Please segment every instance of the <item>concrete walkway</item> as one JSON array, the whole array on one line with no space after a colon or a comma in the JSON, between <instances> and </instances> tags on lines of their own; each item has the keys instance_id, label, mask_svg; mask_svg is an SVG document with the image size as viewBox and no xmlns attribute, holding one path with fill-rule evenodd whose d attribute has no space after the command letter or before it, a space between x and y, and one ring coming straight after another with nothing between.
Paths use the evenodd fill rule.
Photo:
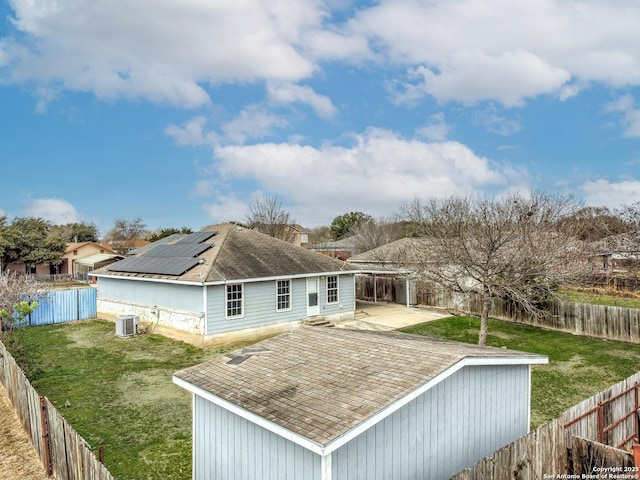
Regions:
<instances>
[{"instance_id":1,"label":"concrete walkway","mask_svg":"<svg viewBox=\"0 0 640 480\"><path fill-rule=\"evenodd\" d=\"M357 301L355 316L354 320L350 320L336 323L335 326L339 328L344 328L368 330L389 331L435 320L446 317L451 315L442 312L433 310L423 307L407 307L401 304L381 302L376 303L372 302Z\"/></svg>"}]
</instances>

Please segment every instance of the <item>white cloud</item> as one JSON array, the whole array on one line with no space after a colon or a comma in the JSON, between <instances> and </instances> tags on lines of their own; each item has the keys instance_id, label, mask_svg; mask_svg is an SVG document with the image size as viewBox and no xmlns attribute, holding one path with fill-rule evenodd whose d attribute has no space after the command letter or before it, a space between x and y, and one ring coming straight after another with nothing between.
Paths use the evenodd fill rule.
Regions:
<instances>
[{"instance_id":1,"label":"white cloud","mask_svg":"<svg viewBox=\"0 0 640 480\"><path fill-rule=\"evenodd\" d=\"M16 0L12 2L15 13L13 25L28 41L29 48L3 48L4 63L14 63L12 77L14 81L60 82L67 89L94 92L98 97L111 98L122 97L139 98L186 107L208 104L210 100L202 85L263 79L283 81L296 81L309 77L317 66L299 52L297 46L305 32L318 27L325 15L320 2L265 2L258 0L224 0L213 2L190 0L175 2L152 0L140 3L121 0L98 2L91 0Z\"/></svg>"},{"instance_id":2,"label":"white cloud","mask_svg":"<svg viewBox=\"0 0 640 480\"><path fill-rule=\"evenodd\" d=\"M586 204L592 206L605 206L613 209L625 204L629 204L640 201L640 180L627 180L616 182L611 182L605 179L600 179L595 181L587 181L580 187Z\"/></svg>"},{"instance_id":3,"label":"white cloud","mask_svg":"<svg viewBox=\"0 0 640 480\"><path fill-rule=\"evenodd\" d=\"M249 139L261 139L273 134L275 129L283 128L288 125L288 120L281 116L273 114L260 106L254 105L242 110L236 118L220 125L220 133L216 132L213 128L208 126L208 120L202 116L193 117L181 126L172 124L165 127L164 132L179 145L185 146L214 145L226 143L242 144Z\"/></svg>"},{"instance_id":4,"label":"white cloud","mask_svg":"<svg viewBox=\"0 0 640 480\"><path fill-rule=\"evenodd\" d=\"M210 197L216 194L216 182L207 180L201 180L197 182L194 191L194 195L198 197Z\"/></svg>"},{"instance_id":5,"label":"white cloud","mask_svg":"<svg viewBox=\"0 0 640 480\"><path fill-rule=\"evenodd\" d=\"M446 140L452 128L445 122L444 113L440 112L441 113L434 114L430 116L430 122L417 130L418 135L422 136L428 140L433 141L441 142Z\"/></svg>"},{"instance_id":6,"label":"white cloud","mask_svg":"<svg viewBox=\"0 0 640 480\"><path fill-rule=\"evenodd\" d=\"M226 195L217 191L213 195L213 202L207 203L203 206L203 209L211 220L216 223L231 221L240 221L246 217L247 209L248 207L246 203L236 198L233 193Z\"/></svg>"},{"instance_id":7,"label":"white cloud","mask_svg":"<svg viewBox=\"0 0 640 480\"><path fill-rule=\"evenodd\" d=\"M408 81L396 100L407 101L429 94L442 101L453 100L471 104L481 100L494 100L506 106L519 106L528 98L547 93L557 94L560 99L568 98L591 82L599 82L616 87L640 84L640 4L632 1L613 2L582 0L567 2L559 0L492 0L481 2L474 0L439 0L424 2L409 0L382 0L373 7L361 10L347 25L348 32L368 39L370 48L382 61L418 68L422 82Z\"/></svg>"},{"instance_id":8,"label":"white cloud","mask_svg":"<svg viewBox=\"0 0 640 480\"><path fill-rule=\"evenodd\" d=\"M211 104L209 87L227 83L263 82L290 86L284 94L306 103L326 118L334 114L331 100L297 84L339 62L357 67L407 70L412 74L402 80L394 98L398 103L411 103L428 94L442 101L457 101L469 104L488 99L513 108L540 94L553 94L564 101L595 81L617 88L640 84L640 4L631 0L608 2L601 0L488 0L480 3L475 0L384 0L356 6L334 1L312 0L296 2L253 0L187 0L176 2L149 0L144 2L77 0L12 0L14 36L0 39L0 64L10 68L10 79L15 82L39 82L68 89L91 92L102 98L135 98L187 107Z\"/></svg>"},{"instance_id":9,"label":"white cloud","mask_svg":"<svg viewBox=\"0 0 640 480\"><path fill-rule=\"evenodd\" d=\"M274 129L286 127L289 123L285 118L271 113L259 106L250 106L245 109L233 120L223 125L222 129L227 140L238 144L242 144L248 139L261 139L273 134Z\"/></svg>"},{"instance_id":10,"label":"white cloud","mask_svg":"<svg viewBox=\"0 0 640 480\"><path fill-rule=\"evenodd\" d=\"M177 145L189 145L193 146L200 145L205 145L213 143L218 139L214 132L205 132L205 128L208 120L202 116L197 116L186 122L184 126L170 125L165 128L164 133L173 138Z\"/></svg>"},{"instance_id":11,"label":"white cloud","mask_svg":"<svg viewBox=\"0 0 640 480\"><path fill-rule=\"evenodd\" d=\"M60 224L75 223L80 221L80 217L75 208L72 204L65 200L57 198L38 198L34 199L30 199L27 206L24 209L24 214L28 216L42 218L56 224Z\"/></svg>"},{"instance_id":12,"label":"white cloud","mask_svg":"<svg viewBox=\"0 0 640 480\"><path fill-rule=\"evenodd\" d=\"M613 101L605 104L604 109L605 112L622 114L620 122L624 129L623 136L636 138L640 137L640 109L635 109L635 100L631 94L626 94Z\"/></svg>"},{"instance_id":13,"label":"white cloud","mask_svg":"<svg viewBox=\"0 0 640 480\"><path fill-rule=\"evenodd\" d=\"M635 101L631 94L626 94L621 96L615 100L607 103L604 107L604 112L625 112L632 109L634 107Z\"/></svg>"},{"instance_id":14,"label":"white cloud","mask_svg":"<svg viewBox=\"0 0 640 480\"><path fill-rule=\"evenodd\" d=\"M396 210L402 202L417 197L443 196L459 194L463 195L487 189L504 187L508 179L498 166L477 155L467 147L457 142L450 141L431 143L405 138L387 130L371 129L363 134L353 136L353 145L346 147L327 143L318 148L285 143L267 143L243 146L218 146L214 151L219 178L226 180L254 180L265 191L282 192L297 208L292 213L294 217L322 223L347 210L361 210L373 215L386 215ZM331 218L320 218L321 214Z\"/></svg>"},{"instance_id":15,"label":"white cloud","mask_svg":"<svg viewBox=\"0 0 640 480\"><path fill-rule=\"evenodd\" d=\"M506 51L494 56L480 50L471 49L452 52L447 60L439 65L440 70L436 71L422 66L410 72L411 76L420 78L420 83L405 83L402 91L393 93L397 104L413 103L420 95L429 94L443 101L456 100L468 104L473 104L481 100L495 100L507 107L522 106L525 99L560 89L564 83L570 80L570 75L567 71L549 64L543 59L525 51Z\"/></svg>"},{"instance_id":16,"label":"white cloud","mask_svg":"<svg viewBox=\"0 0 640 480\"><path fill-rule=\"evenodd\" d=\"M474 117L474 122L485 126L489 132L504 136L509 136L521 130L522 128L520 121L507 118L498 114L495 106L489 105L486 109L477 112Z\"/></svg>"},{"instance_id":17,"label":"white cloud","mask_svg":"<svg viewBox=\"0 0 640 480\"><path fill-rule=\"evenodd\" d=\"M55 89L44 87L37 87L34 96L38 98L35 109L37 113L46 113L49 103L58 99L60 93Z\"/></svg>"},{"instance_id":18,"label":"white cloud","mask_svg":"<svg viewBox=\"0 0 640 480\"><path fill-rule=\"evenodd\" d=\"M330 118L334 116L336 112L336 108L328 97L315 93L311 87L297 85L290 83L285 83L273 84L268 85L268 95L270 102L275 104L286 105L293 103L301 103L310 105L320 117L326 118Z\"/></svg>"}]
</instances>

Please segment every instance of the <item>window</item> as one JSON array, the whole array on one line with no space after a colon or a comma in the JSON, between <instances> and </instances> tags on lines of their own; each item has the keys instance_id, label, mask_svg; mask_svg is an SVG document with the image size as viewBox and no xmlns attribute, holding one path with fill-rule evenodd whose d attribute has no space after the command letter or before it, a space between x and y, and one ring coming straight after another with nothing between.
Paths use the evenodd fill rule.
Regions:
<instances>
[{"instance_id":1,"label":"window","mask_svg":"<svg viewBox=\"0 0 640 480\"><path fill-rule=\"evenodd\" d=\"M226 318L242 316L243 312L243 288L242 284L231 284L226 287Z\"/></svg>"},{"instance_id":2,"label":"window","mask_svg":"<svg viewBox=\"0 0 640 480\"><path fill-rule=\"evenodd\" d=\"M327 276L327 303L338 303L338 275L332 276Z\"/></svg>"},{"instance_id":3,"label":"window","mask_svg":"<svg viewBox=\"0 0 640 480\"><path fill-rule=\"evenodd\" d=\"M277 311L283 311L291 309L291 280L278 280L276 283L276 297Z\"/></svg>"},{"instance_id":4,"label":"window","mask_svg":"<svg viewBox=\"0 0 640 480\"><path fill-rule=\"evenodd\" d=\"M73 250L73 255L76 256L78 255L78 250Z\"/></svg>"}]
</instances>

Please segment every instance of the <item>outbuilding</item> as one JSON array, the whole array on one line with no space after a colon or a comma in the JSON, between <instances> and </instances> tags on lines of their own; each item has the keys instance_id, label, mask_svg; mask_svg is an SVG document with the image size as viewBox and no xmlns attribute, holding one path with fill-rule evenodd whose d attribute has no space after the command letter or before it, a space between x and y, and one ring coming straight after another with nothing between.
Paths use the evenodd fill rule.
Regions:
<instances>
[{"instance_id":1,"label":"outbuilding","mask_svg":"<svg viewBox=\"0 0 640 480\"><path fill-rule=\"evenodd\" d=\"M465 344L394 332L378 332L316 327L302 327L176 373L173 382L193 393L193 479L332 480L442 479L447 478L528 432L530 420L530 369L533 364L547 363L547 357L529 353Z\"/></svg>"}]
</instances>

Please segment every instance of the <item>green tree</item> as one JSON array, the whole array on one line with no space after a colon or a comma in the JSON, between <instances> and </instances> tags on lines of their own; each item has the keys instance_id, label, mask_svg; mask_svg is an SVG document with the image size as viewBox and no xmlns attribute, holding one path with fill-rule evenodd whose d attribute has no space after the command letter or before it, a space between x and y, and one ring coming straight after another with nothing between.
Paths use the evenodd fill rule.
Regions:
<instances>
[{"instance_id":1,"label":"green tree","mask_svg":"<svg viewBox=\"0 0 640 480\"><path fill-rule=\"evenodd\" d=\"M67 242L97 242L99 237L97 226L92 223L90 224L79 222L62 225L59 225L52 227L52 231L57 233Z\"/></svg>"},{"instance_id":2,"label":"green tree","mask_svg":"<svg viewBox=\"0 0 640 480\"><path fill-rule=\"evenodd\" d=\"M192 229L185 227L180 228L182 229L172 228L163 228L159 230L152 233L148 238L151 243L156 241L174 234L188 234L193 233Z\"/></svg>"},{"instance_id":3,"label":"green tree","mask_svg":"<svg viewBox=\"0 0 640 480\"><path fill-rule=\"evenodd\" d=\"M66 241L56 231L52 230L52 225L47 221L40 218L31 217L15 218L11 223L7 223L5 216L0 221L0 251L2 255L2 271L6 270L7 266L13 262L24 262L28 268L33 268L37 265L48 264L55 266L61 264L66 245Z\"/></svg>"},{"instance_id":4,"label":"green tree","mask_svg":"<svg viewBox=\"0 0 640 480\"><path fill-rule=\"evenodd\" d=\"M362 212L357 211L355 212L351 212L335 217L330 225L329 232L333 240L339 240L347 236L352 230L362 223L373 220L371 216Z\"/></svg>"}]
</instances>

